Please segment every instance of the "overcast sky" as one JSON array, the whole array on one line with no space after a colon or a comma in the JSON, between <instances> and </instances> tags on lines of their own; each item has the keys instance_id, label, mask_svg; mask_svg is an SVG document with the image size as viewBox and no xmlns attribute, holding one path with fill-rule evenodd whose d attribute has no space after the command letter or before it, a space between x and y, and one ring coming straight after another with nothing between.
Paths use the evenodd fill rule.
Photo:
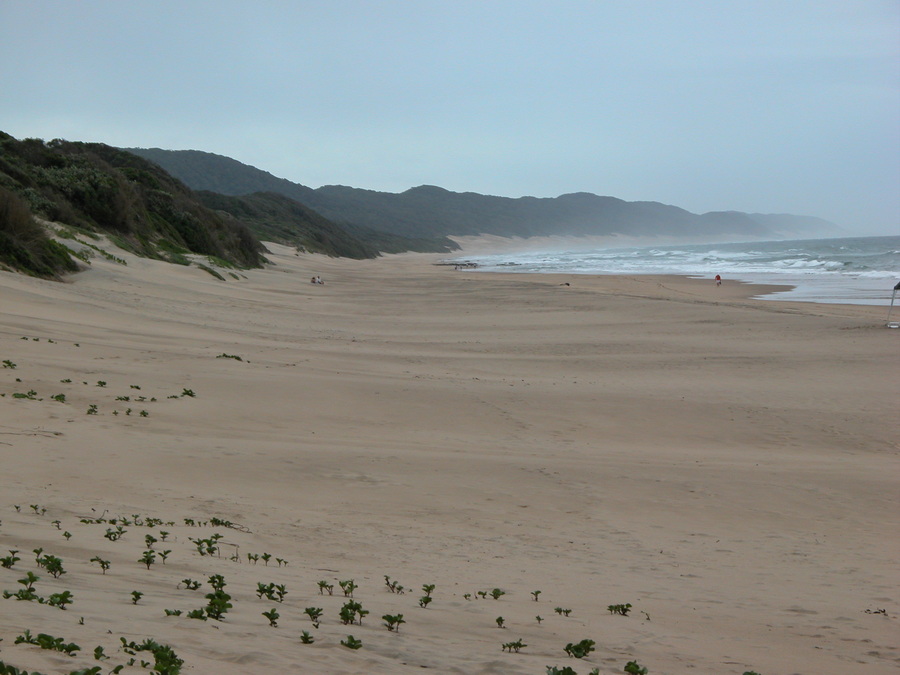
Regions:
<instances>
[{"instance_id":1,"label":"overcast sky","mask_svg":"<svg viewBox=\"0 0 900 675\"><path fill-rule=\"evenodd\" d=\"M0 0L0 129L14 136L104 142L112 145L202 150L228 156L304 185L340 184L395 193L422 184L502 196L551 196L580 191L677 205L697 213L719 210L816 215L834 221L851 232L900 234L900 2L896 0L707 0L512 1L508 0L213 2Z\"/></svg>"}]
</instances>

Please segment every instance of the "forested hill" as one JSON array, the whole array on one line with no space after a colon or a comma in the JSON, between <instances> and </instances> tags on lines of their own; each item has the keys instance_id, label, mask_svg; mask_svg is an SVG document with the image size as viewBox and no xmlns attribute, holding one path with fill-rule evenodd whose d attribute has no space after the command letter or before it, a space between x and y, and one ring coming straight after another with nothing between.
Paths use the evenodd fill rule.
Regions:
<instances>
[{"instance_id":1,"label":"forested hill","mask_svg":"<svg viewBox=\"0 0 900 675\"><path fill-rule=\"evenodd\" d=\"M355 225L341 226L282 194L255 191L249 196L231 196L195 191L155 163L135 154L103 144L34 139L18 140L0 131L0 266L46 277L58 277L77 268L66 247L51 240L35 216L67 227L60 231L107 234L118 246L142 256L189 264L188 254L207 256L223 264L241 267L255 267L264 263L262 239L288 244L302 250L339 257L372 258L382 253L413 250L447 251L457 247L451 240L409 239Z\"/></svg>"},{"instance_id":2,"label":"forested hill","mask_svg":"<svg viewBox=\"0 0 900 675\"><path fill-rule=\"evenodd\" d=\"M824 236L841 233L835 224L818 218L780 214L750 214L734 211L714 212L698 215L677 207L654 202L628 202L612 197L583 193L566 194L555 198L509 198L470 193L457 193L433 186L419 186L400 193L388 193L343 186L326 186L314 189L295 183L227 157L194 150L129 149L155 162L193 188L231 195L243 195L259 191L279 193L300 202L333 221L409 237L438 237L489 234L504 236L591 235L618 234L652 236L781 238L799 236Z\"/></svg>"},{"instance_id":3,"label":"forested hill","mask_svg":"<svg viewBox=\"0 0 900 675\"><path fill-rule=\"evenodd\" d=\"M185 254L192 253L214 257L234 266L255 267L263 262L263 247L247 227L230 217L219 214L199 203L190 189L155 164L125 151L104 144L34 139L18 140L0 131L0 201L7 205L6 215L0 223L0 258L11 267L47 276L68 270L64 263L55 270L43 269L38 260L29 258L28 245L40 232L33 220L34 215L82 231L108 234L122 247L144 256L186 262Z\"/></svg>"}]
</instances>

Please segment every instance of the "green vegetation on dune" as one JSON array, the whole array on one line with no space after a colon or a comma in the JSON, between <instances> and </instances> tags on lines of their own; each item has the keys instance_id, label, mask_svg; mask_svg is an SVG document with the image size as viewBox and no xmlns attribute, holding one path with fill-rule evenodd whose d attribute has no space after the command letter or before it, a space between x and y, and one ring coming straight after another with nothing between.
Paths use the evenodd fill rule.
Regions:
<instances>
[{"instance_id":1,"label":"green vegetation on dune","mask_svg":"<svg viewBox=\"0 0 900 675\"><path fill-rule=\"evenodd\" d=\"M17 195L32 214L86 231L109 234L118 245L139 255L178 262L178 256L191 253L213 256L241 267L256 267L263 263L263 247L247 228L233 219L226 219L198 202L190 189L154 164L127 152L102 144L33 139L17 140L3 133L0 137L0 186ZM4 256L10 267L40 273L19 262L21 246L17 245L14 253ZM4 218L2 232L13 229Z\"/></svg>"},{"instance_id":2,"label":"green vegetation on dune","mask_svg":"<svg viewBox=\"0 0 900 675\"><path fill-rule=\"evenodd\" d=\"M25 201L10 190L0 187L0 265L36 276L48 278L58 278L61 274L77 271L77 265L64 247L51 239L44 230L34 219Z\"/></svg>"},{"instance_id":3,"label":"green vegetation on dune","mask_svg":"<svg viewBox=\"0 0 900 675\"><path fill-rule=\"evenodd\" d=\"M337 257L362 258L373 258L379 255L378 248L368 244L339 227L314 211L283 195L261 192L241 197L229 196L207 191L196 192L199 200L207 207L247 225L258 238L298 247L303 250Z\"/></svg>"},{"instance_id":4,"label":"green vegetation on dune","mask_svg":"<svg viewBox=\"0 0 900 675\"><path fill-rule=\"evenodd\" d=\"M264 240L295 246L305 251L359 259L376 257L381 253L396 253L408 251L431 252L446 252L459 248L454 242L444 239L414 238L398 235L348 223L337 224L292 198L276 192L258 192L241 196L227 195L199 190L196 194L205 206L245 223L257 236Z\"/></svg>"},{"instance_id":5,"label":"green vegetation on dune","mask_svg":"<svg viewBox=\"0 0 900 675\"><path fill-rule=\"evenodd\" d=\"M352 225L339 225L287 196L267 191L238 197L208 192L195 192L152 161L104 144L34 139L18 140L0 131L0 266L45 278L58 278L79 268L72 255L88 260L92 251L76 253L53 240L36 217L64 226L57 233L124 265L123 261L84 239L96 239L102 233L120 247L135 254L179 264L191 264L190 254L202 255L224 267L252 268L264 264L262 239L296 246L299 250L336 257L373 258L385 252L453 250L454 242L406 238ZM213 268L198 265L220 280L226 279Z\"/></svg>"}]
</instances>

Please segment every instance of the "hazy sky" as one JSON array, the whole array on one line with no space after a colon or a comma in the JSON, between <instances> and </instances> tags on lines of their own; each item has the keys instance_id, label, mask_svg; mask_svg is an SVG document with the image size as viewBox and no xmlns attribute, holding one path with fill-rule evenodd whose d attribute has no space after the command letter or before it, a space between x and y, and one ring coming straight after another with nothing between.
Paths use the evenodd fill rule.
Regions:
<instances>
[{"instance_id":1,"label":"hazy sky","mask_svg":"<svg viewBox=\"0 0 900 675\"><path fill-rule=\"evenodd\" d=\"M578 191L675 204L697 213L720 210L817 215L858 233L900 234L900 0L552 1L462 0L234 2L0 0L0 129L17 137L61 138L129 146L203 150L225 155L305 185L339 184L396 192L421 184L506 196L549 196Z\"/></svg>"}]
</instances>

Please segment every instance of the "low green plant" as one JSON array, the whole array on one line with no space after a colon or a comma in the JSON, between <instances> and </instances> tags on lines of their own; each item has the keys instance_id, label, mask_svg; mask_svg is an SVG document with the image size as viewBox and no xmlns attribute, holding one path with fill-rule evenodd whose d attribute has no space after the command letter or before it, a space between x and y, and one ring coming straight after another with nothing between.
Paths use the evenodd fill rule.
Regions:
<instances>
[{"instance_id":1,"label":"low green plant","mask_svg":"<svg viewBox=\"0 0 900 675\"><path fill-rule=\"evenodd\" d=\"M570 667L566 666L561 668L556 666L546 666L546 675L577 675L576 671Z\"/></svg>"},{"instance_id":2,"label":"low green plant","mask_svg":"<svg viewBox=\"0 0 900 675\"><path fill-rule=\"evenodd\" d=\"M490 591L490 595L494 600L498 600L501 597L506 594L505 592L498 588L495 588Z\"/></svg>"},{"instance_id":3,"label":"low green plant","mask_svg":"<svg viewBox=\"0 0 900 675\"><path fill-rule=\"evenodd\" d=\"M267 599L282 602L286 594L285 585L277 585L273 583L265 584L258 582L256 594L258 598L266 597Z\"/></svg>"},{"instance_id":4,"label":"low green plant","mask_svg":"<svg viewBox=\"0 0 900 675\"><path fill-rule=\"evenodd\" d=\"M327 591L328 595L333 595L334 585L329 583L323 579L318 582L319 594L322 595Z\"/></svg>"},{"instance_id":5,"label":"low green plant","mask_svg":"<svg viewBox=\"0 0 900 675\"><path fill-rule=\"evenodd\" d=\"M33 590L33 585L40 579L32 571L28 571L24 578L17 580L17 582L25 587L25 589L30 591Z\"/></svg>"},{"instance_id":6,"label":"low green plant","mask_svg":"<svg viewBox=\"0 0 900 675\"><path fill-rule=\"evenodd\" d=\"M388 575L384 575L385 583L390 592L398 594L405 594L405 588L397 582L392 580Z\"/></svg>"},{"instance_id":7,"label":"low green plant","mask_svg":"<svg viewBox=\"0 0 900 675\"><path fill-rule=\"evenodd\" d=\"M350 600L343 605L339 613L339 617L343 625L353 624L355 620L360 625L362 624L362 620L369 612L368 610L364 610L359 602L354 600Z\"/></svg>"},{"instance_id":8,"label":"low green plant","mask_svg":"<svg viewBox=\"0 0 900 675\"><path fill-rule=\"evenodd\" d=\"M280 618L280 614L277 611L275 607L271 610L260 613L269 620L269 625L272 627L277 627L277 619Z\"/></svg>"},{"instance_id":9,"label":"low green plant","mask_svg":"<svg viewBox=\"0 0 900 675\"><path fill-rule=\"evenodd\" d=\"M362 641L356 638L352 635L348 635L347 639L339 641L342 645L350 649L356 650L362 648Z\"/></svg>"},{"instance_id":10,"label":"low green plant","mask_svg":"<svg viewBox=\"0 0 900 675\"><path fill-rule=\"evenodd\" d=\"M133 655L138 652L147 651L151 653L154 660L152 672L155 675L178 675L184 662L183 659L179 658L170 646L158 643L150 638L145 639L142 643L129 642L123 637L119 639L122 643L122 651L129 655Z\"/></svg>"},{"instance_id":11,"label":"low green plant","mask_svg":"<svg viewBox=\"0 0 900 675\"><path fill-rule=\"evenodd\" d=\"M638 662L634 661L629 661L624 668L624 672L630 675L647 675L648 671L646 667L641 666Z\"/></svg>"},{"instance_id":12,"label":"low green plant","mask_svg":"<svg viewBox=\"0 0 900 675\"><path fill-rule=\"evenodd\" d=\"M6 359L2 361L2 367L6 369L15 369L17 368L17 364L11 361L11 360Z\"/></svg>"},{"instance_id":13,"label":"low green plant","mask_svg":"<svg viewBox=\"0 0 900 675\"><path fill-rule=\"evenodd\" d=\"M144 594L141 592L135 590L131 592L132 604L136 605L143 596Z\"/></svg>"},{"instance_id":14,"label":"low green plant","mask_svg":"<svg viewBox=\"0 0 900 675\"><path fill-rule=\"evenodd\" d=\"M535 618L539 625L543 620L543 618L539 615L538 614Z\"/></svg>"},{"instance_id":15,"label":"low green plant","mask_svg":"<svg viewBox=\"0 0 900 675\"><path fill-rule=\"evenodd\" d=\"M98 406L95 404L90 404L86 413L88 415L97 415L98 413Z\"/></svg>"},{"instance_id":16,"label":"low green plant","mask_svg":"<svg viewBox=\"0 0 900 675\"><path fill-rule=\"evenodd\" d=\"M194 397L196 396L195 392L192 389L184 388L180 396L183 397Z\"/></svg>"},{"instance_id":17,"label":"low green plant","mask_svg":"<svg viewBox=\"0 0 900 675\"><path fill-rule=\"evenodd\" d=\"M76 643L66 643L64 639L59 637L54 637L48 634L40 633L36 636L32 636L29 630L26 629L23 634L16 637L14 643L19 644L23 643L36 645L43 649L59 651L71 656L81 649Z\"/></svg>"},{"instance_id":18,"label":"low green plant","mask_svg":"<svg viewBox=\"0 0 900 675\"><path fill-rule=\"evenodd\" d=\"M578 643L568 643L564 649L565 652L571 657L582 659L595 649L595 641L587 639L583 639Z\"/></svg>"},{"instance_id":19,"label":"low green plant","mask_svg":"<svg viewBox=\"0 0 900 675\"><path fill-rule=\"evenodd\" d=\"M625 616L631 611L632 606L629 602L625 604L619 604L609 605L607 608L610 613Z\"/></svg>"},{"instance_id":20,"label":"low green plant","mask_svg":"<svg viewBox=\"0 0 900 675\"><path fill-rule=\"evenodd\" d=\"M112 541L116 541L122 537L127 531L123 527L122 525L116 525L115 529L107 528L104 537ZM109 522L112 523L112 520Z\"/></svg>"},{"instance_id":21,"label":"low green plant","mask_svg":"<svg viewBox=\"0 0 900 675\"><path fill-rule=\"evenodd\" d=\"M165 615L168 616L179 616L183 613L181 609L165 609Z\"/></svg>"},{"instance_id":22,"label":"low green plant","mask_svg":"<svg viewBox=\"0 0 900 675\"><path fill-rule=\"evenodd\" d=\"M71 532L67 531L66 530L63 534L64 538L66 538L67 541L71 539L72 535L73 536Z\"/></svg>"},{"instance_id":23,"label":"low green plant","mask_svg":"<svg viewBox=\"0 0 900 675\"><path fill-rule=\"evenodd\" d=\"M15 564L22 559L16 555L20 551L11 549L9 551L10 555L0 558L0 567L7 569L11 569Z\"/></svg>"},{"instance_id":24,"label":"low green plant","mask_svg":"<svg viewBox=\"0 0 900 675\"><path fill-rule=\"evenodd\" d=\"M343 581L339 581L339 585L343 592L345 597L353 598L353 593L356 589L357 585L353 579Z\"/></svg>"},{"instance_id":25,"label":"low green plant","mask_svg":"<svg viewBox=\"0 0 900 675\"><path fill-rule=\"evenodd\" d=\"M56 579L66 573L62 565L63 561L58 557L47 554L39 558L36 562L38 566L44 568L52 577Z\"/></svg>"},{"instance_id":26,"label":"low green plant","mask_svg":"<svg viewBox=\"0 0 900 675\"><path fill-rule=\"evenodd\" d=\"M221 591L227 585L223 576L219 574L215 574L208 577L208 582L213 589Z\"/></svg>"},{"instance_id":27,"label":"low green plant","mask_svg":"<svg viewBox=\"0 0 900 675\"><path fill-rule=\"evenodd\" d=\"M399 632L399 626L405 622L403 614L399 614L393 615L385 614L382 618L384 621L385 628L386 626L389 631L395 631Z\"/></svg>"},{"instance_id":28,"label":"low green plant","mask_svg":"<svg viewBox=\"0 0 900 675\"><path fill-rule=\"evenodd\" d=\"M110 566L110 561L101 559L99 556L96 556L92 558L91 557L90 562L95 562L99 564L104 575Z\"/></svg>"},{"instance_id":29,"label":"low green plant","mask_svg":"<svg viewBox=\"0 0 900 675\"><path fill-rule=\"evenodd\" d=\"M27 588L18 590L14 593L6 590L3 591L2 595L4 599L14 598L18 601L34 601L41 602L42 600L33 589Z\"/></svg>"},{"instance_id":30,"label":"low green plant","mask_svg":"<svg viewBox=\"0 0 900 675\"><path fill-rule=\"evenodd\" d=\"M16 392L12 393L12 397L18 399L37 400L37 392L34 390L30 390L26 393Z\"/></svg>"},{"instance_id":31,"label":"low green plant","mask_svg":"<svg viewBox=\"0 0 900 675\"><path fill-rule=\"evenodd\" d=\"M557 607L553 610L559 615L568 617L570 614L572 610L567 608Z\"/></svg>"},{"instance_id":32,"label":"low green plant","mask_svg":"<svg viewBox=\"0 0 900 675\"><path fill-rule=\"evenodd\" d=\"M321 608L311 607L307 607L304 611L310 618L313 624L314 628L319 629L319 620L323 613L323 611Z\"/></svg>"},{"instance_id":33,"label":"low green plant","mask_svg":"<svg viewBox=\"0 0 900 675\"><path fill-rule=\"evenodd\" d=\"M504 617L500 616L498 616L495 620L496 623L499 628L505 628L505 621Z\"/></svg>"},{"instance_id":34,"label":"low green plant","mask_svg":"<svg viewBox=\"0 0 900 675\"><path fill-rule=\"evenodd\" d=\"M233 604L230 602L231 596L223 591L215 591L204 596L209 600L205 610L207 616L216 620L221 620L224 615L229 609L233 608Z\"/></svg>"},{"instance_id":35,"label":"low green plant","mask_svg":"<svg viewBox=\"0 0 900 675\"><path fill-rule=\"evenodd\" d=\"M539 598L538 596L543 592L539 590L536 590L531 592L532 597L533 595L533 600L537 602Z\"/></svg>"},{"instance_id":36,"label":"low green plant","mask_svg":"<svg viewBox=\"0 0 900 675\"><path fill-rule=\"evenodd\" d=\"M62 610L66 610L66 605L71 604L74 600L74 598L70 591L66 590L61 592L52 594L47 598L47 604L51 606L57 607Z\"/></svg>"},{"instance_id":37,"label":"low green plant","mask_svg":"<svg viewBox=\"0 0 900 675\"><path fill-rule=\"evenodd\" d=\"M66 403L66 395L62 393L59 393L54 395L50 397L52 401L53 400L62 403Z\"/></svg>"},{"instance_id":38,"label":"low green plant","mask_svg":"<svg viewBox=\"0 0 900 675\"><path fill-rule=\"evenodd\" d=\"M207 621L207 617L204 608L197 609L191 610L185 615L189 618L196 619Z\"/></svg>"},{"instance_id":39,"label":"low green plant","mask_svg":"<svg viewBox=\"0 0 900 675\"><path fill-rule=\"evenodd\" d=\"M225 277L218 272L214 269L206 265L197 262L197 267L205 271L221 281L226 281Z\"/></svg>"},{"instance_id":40,"label":"low green plant","mask_svg":"<svg viewBox=\"0 0 900 675\"><path fill-rule=\"evenodd\" d=\"M434 599L427 595L425 596L420 597L419 602L419 606L423 608L427 608L427 607L433 600Z\"/></svg>"},{"instance_id":41,"label":"low green plant","mask_svg":"<svg viewBox=\"0 0 900 675\"><path fill-rule=\"evenodd\" d=\"M207 538L188 538L196 547L201 556L211 556L219 552L218 540L224 536L220 534L216 533Z\"/></svg>"},{"instance_id":42,"label":"low green plant","mask_svg":"<svg viewBox=\"0 0 900 675\"><path fill-rule=\"evenodd\" d=\"M184 583L185 588L189 590L197 590L201 586L201 582L187 578L180 581L179 586Z\"/></svg>"},{"instance_id":43,"label":"low green plant","mask_svg":"<svg viewBox=\"0 0 900 675\"><path fill-rule=\"evenodd\" d=\"M314 643L315 639L308 631L305 630L301 632L300 639L303 644L310 644Z\"/></svg>"},{"instance_id":44,"label":"low green plant","mask_svg":"<svg viewBox=\"0 0 900 675\"><path fill-rule=\"evenodd\" d=\"M502 646L502 650L518 653L521 649L527 646L521 639L516 640L518 641L503 643Z\"/></svg>"},{"instance_id":45,"label":"low green plant","mask_svg":"<svg viewBox=\"0 0 900 675\"><path fill-rule=\"evenodd\" d=\"M223 616L229 609L233 608L233 604L230 602L231 596L223 590L224 582L220 587L214 584L211 577L210 584L215 588L213 592L206 595L208 603L205 609L207 616L216 620L221 620Z\"/></svg>"},{"instance_id":46,"label":"low green plant","mask_svg":"<svg viewBox=\"0 0 900 675\"><path fill-rule=\"evenodd\" d=\"M146 565L147 569L149 570L152 564L156 563L156 553L152 550L146 550L138 561L139 562Z\"/></svg>"}]
</instances>

